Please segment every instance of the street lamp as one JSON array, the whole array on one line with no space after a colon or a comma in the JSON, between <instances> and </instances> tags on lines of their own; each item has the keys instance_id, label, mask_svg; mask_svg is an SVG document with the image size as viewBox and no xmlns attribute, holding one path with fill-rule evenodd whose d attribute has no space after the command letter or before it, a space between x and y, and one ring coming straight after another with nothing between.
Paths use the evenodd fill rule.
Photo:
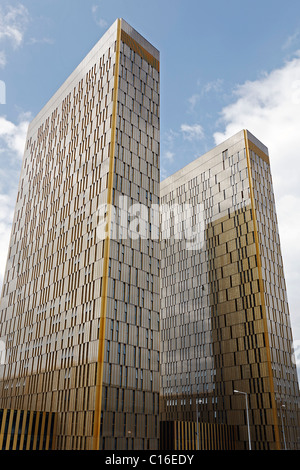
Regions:
<instances>
[{"instance_id":1,"label":"street lamp","mask_svg":"<svg viewBox=\"0 0 300 470\"><path fill-rule=\"evenodd\" d=\"M199 437L198 420L198 406L199 402L201 404L203 403L202 399L196 398L196 421L197 437L197 449L198 451L200 447L199 446Z\"/></svg>"},{"instance_id":2,"label":"street lamp","mask_svg":"<svg viewBox=\"0 0 300 470\"><path fill-rule=\"evenodd\" d=\"M249 419L248 404L248 400L247 393L242 391L234 390L234 393L241 394L245 395L246 405L247 422L248 430L249 449L250 451L251 449L251 445L250 430Z\"/></svg>"},{"instance_id":3,"label":"street lamp","mask_svg":"<svg viewBox=\"0 0 300 470\"><path fill-rule=\"evenodd\" d=\"M199 450L199 436L198 421L198 399L196 399L196 418L197 434L197 450Z\"/></svg>"},{"instance_id":4,"label":"street lamp","mask_svg":"<svg viewBox=\"0 0 300 470\"><path fill-rule=\"evenodd\" d=\"M286 407L285 406L284 404L280 404L280 410L281 420L283 435L284 440L284 444L285 450L287 450L286 445L285 433L284 428L282 413L282 409Z\"/></svg>"}]
</instances>

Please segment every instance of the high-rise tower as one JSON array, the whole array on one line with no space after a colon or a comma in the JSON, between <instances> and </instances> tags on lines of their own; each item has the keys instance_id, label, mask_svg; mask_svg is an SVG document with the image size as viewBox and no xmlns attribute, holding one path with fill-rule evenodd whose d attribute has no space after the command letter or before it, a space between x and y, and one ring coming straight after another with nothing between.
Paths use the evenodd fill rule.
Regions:
<instances>
[{"instance_id":1,"label":"high-rise tower","mask_svg":"<svg viewBox=\"0 0 300 470\"><path fill-rule=\"evenodd\" d=\"M120 229L116 237L110 230L120 196L130 205L141 203L146 207L159 202L159 52L123 20L118 19L110 28L30 124L25 149L2 294L0 314L0 338L5 347L5 359L0 367L0 448L47 448L50 433L53 449L154 449L158 447L159 349L159 239L144 239L128 236ZM106 236L98 227L104 215L106 224Z\"/></svg>"},{"instance_id":2,"label":"high-rise tower","mask_svg":"<svg viewBox=\"0 0 300 470\"><path fill-rule=\"evenodd\" d=\"M296 368L292 360L292 337L268 151L266 147L247 131L242 131L199 158L161 183L162 224L161 261L161 414L164 446L175 448L204 449L215 448L260 449L299 448L299 390Z\"/></svg>"}]
</instances>

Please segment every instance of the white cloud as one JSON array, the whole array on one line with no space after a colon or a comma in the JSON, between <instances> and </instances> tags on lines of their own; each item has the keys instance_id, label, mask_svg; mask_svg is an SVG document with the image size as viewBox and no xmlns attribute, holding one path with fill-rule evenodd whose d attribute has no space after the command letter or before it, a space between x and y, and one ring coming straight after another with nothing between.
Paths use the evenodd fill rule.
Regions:
<instances>
[{"instance_id":1,"label":"white cloud","mask_svg":"<svg viewBox=\"0 0 300 470\"><path fill-rule=\"evenodd\" d=\"M29 14L27 9L23 4L19 4L15 7L9 5L5 8L0 6L0 40L9 40L12 44L14 48L19 47L22 43L26 27L29 20Z\"/></svg>"},{"instance_id":2,"label":"white cloud","mask_svg":"<svg viewBox=\"0 0 300 470\"><path fill-rule=\"evenodd\" d=\"M295 44L296 41L298 40L300 32L297 29L297 31L288 37L285 43L283 44L282 49L288 49Z\"/></svg>"},{"instance_id":3,"label":"white cloud","mask_svg":"<svg viewBox=\"0 0 300 470\"><path fill-rule=\"evenodd\" d=\"M21 161L24 152L27 130L30 117L29 113L19 115L19 122L16 124L1 116L0 119L0 174L1 178L0 195L0 288L3 281L4 274L8 250L12 222L17 193L18 175L20 171Z\"/></svg>"},{"instance_id":4,"label":"white cloud","mask_svg":"<svg viewBox=\"0 0 300 470\"><path fill-rule=\"evenodd\" d=\"M300 198L300 52L299 50L292 59L288 61L280 68L273 71L254 81L248 81L236 88L234 92L235 101L222 109L220 122L224 127L224 131L214 133L215 144L218 144L245 127L268 147L270 155L271 168L275 194L279 227L292 322L294 329L294 338L300 341L300 307L298 295L300 276L300 250L299 246L300 232L300 219L299 214Z\"/></svg>"},{"instance_id":5,"label":"white cloud","mask_svg":"<svg viewBox=\"0 0 300 470\"><path fill-rule=\"evenodd\" d=\"M170 129L161 136L161 145L160 176L161 180L167 177L169 173L170 167L174 161L175 153L173 149L176 144L177 138L180 134Z\"/></svg>"},{"instance_id":6,"label":"white cloud","mask_svg":"<svg viewBox=\"0 0 300 470\"><path fill-rule=\"evenodd\" d=\"M161 163L160 170L160 179L161 181L165 179L166 177L167 179L168 174L167 170L166 170L162 164Z\"/></svg>"},{"instance_id":7,"label":"white cloud","mask_svg":"<svg viewBox=\"0 0 300 470\"><path fill-rule=\"evenodd\" d=\"M14 209L16 198L16 188L14 192L13 190L10 194L0 194L0 293L1 293L3 278L4 278L7 256L8 252L11 229L12 221L13 221Z\"/></svg>"},{"instance_id":8,"label":"white cloud","mask_svg":"<svg viewBox=\"0 0 300 470\"><path fill-rule=\"evenodd\" d=\"M164 156L162 157L170 162L172 162L174 158L175 153L174 155L174 153L170 151L166 151L163 155Z\"/></svg>"},{"instance_id":9,"label":"white cloud","mask_svg":"<svg viewBox=\"0 0 300 470\"><path fill-rule=\"evenodd\" d=\"M186 124L182 124L180 129L181 129L184 138L188 140L195 140L202 139L204 136L204 132L202 126L199 124L190 125Z\"/></svg>"},{"instance_id":10,"label":"white cloud","mask_svg":"<svg viewBox=\"0 0 300 470\"><path fill-rule=\"evenodd\" d=\"M164 134L163 139L165 141L169 144L173 145L173 144L178 136L179 135L178 132L171 130L173 129L168 129L170 130L168 131Z\"/></svg>"},{"instance_id":11,"label":"white cloud","mask_svg":"<svg viewBox=\"0 0 300 470\"><path fill-rule=\"evenodd\" d=\"M32 45L40 44L44 44L53 45L54 44L54 40L52 38L46 37L39 38L31 37L27 42L27 44Z\"/></svg>"},{"instance_id":12,"label":"white cloud","mask_svg":"<svg viewBox=\"0 0 300 470\"><path fill-rule=\"evenodd\" d=\"M190 111L193 111L198 101L200 100L201 96L200 94L194 94L188 99L189 107Z\"/></svg>"},{"instance_id":13,"label":"white cloud","mask_svg":"<svg viewBox=\"0 0 300 470\"><path fill-rule=\"evenodd\" d=\"M300 54L281 68L277 69L255 81L249 81L237 87L234 93L237 98L233 103L223 108L221 112L221 121L225 126L225 131L214 134L216 144L231 136L243 128L247 128L270 149L273 176L277 196L285 195L293 190L298 193L299 179L299 173L294 169L300 169L299 149L300 137L299 131L300 127Z\"/></svg>"},{"instance_id":14,"label":"white cloud","mask_svg":"<svg viewBox=\"0 0 300 470\"><path fill-rule=\"evenodd\" d=\"M162 154L162 159L160 160L165 161L166 161L170 163L172 163L174 159L175 153L174 153L169 150L168 150Z\"/></svg>"},{"instance_id":15,"label":"white cloud","mask_svg":"<svg viewBox=\"0 0 300 470\"><path fill-rule=\"evenodd\" d=\"M0 115L0 152L3 153L3 151L11 153L22 159L24 151L25 143L29 121L29 116L30 115L26 114L21 117L19 124L15 124L4 117Z\"/></svg>"},{"instance_id":16,"label":"white cloud","mask_svg":"<svg viewBox=\"0 0 300 470\"><path fill-rule=\"evenodd\" d=\"M222 90L223 80L223 79L218 78L214 80L213 80L202 85L200 80L197 81L197 87L201 87L200 91L194 94L190 97L188 98L189 110L191 112L193 112L195 108L197 103L205 96L206 96L211 92L218 93Z\"/></svg>"},{"instance_id":17,"label":"white cloud","mask_svg":"<svg viewBox=\"0 0 300 470\"><path fill-rule=\"evenodd\" d=\"M107 21L100 17L99 16L99 5L93 5L92 8L92 12L93 18L96 24L102 28L106 28L108 25Z\"/></svg>"},{"instance_id":18,"label":"white cloud","mask_svg":"<svg viewBox=\"0 0 300 470\"><path fill-rule=\"evenodd\" d=\"M219 79L216 79L206 83L203 87L202 90L202 94L206 94L212 91L217 92L221 91L223 83L223 79L217 78Z\"/></svg>"},{"instance_id":19,"label":"white cloud","mask_svg":"<svg viewBox=\"0 0 300 470\"><path fill-rule=\"evenodd\" d=\"M7 60L6 62L6 55L4 51L0 51L0 68L4 68L6 64Z\"/></svg>"},{"instance_id":20,"label":"white cloud","mask_svg":"<svg viewBox=\"0 0 300 470\"><path fill-rule=\"evenodd\" d=\"M0 80L0 104L6 104L6 86L4 81L2 80Z\"/></svg>"},{"instance_id":21,"label":"white cloud","mask_svg":"<svg viewBox=\"0 0 300 470\"><path fill-rule=\"evenodd\" d=\"M19 4L16 6L7 5L4 7L0 5L0 43L2 43L2 47L7 44L11 45L13 49L17 49L23 43L24 35L27 25L29 21L29 14L27 9L23 4ZM5 68L7 61L7 57L6 50L2 49L0 52L0 68Z\"/></svg>"}]
</instances>

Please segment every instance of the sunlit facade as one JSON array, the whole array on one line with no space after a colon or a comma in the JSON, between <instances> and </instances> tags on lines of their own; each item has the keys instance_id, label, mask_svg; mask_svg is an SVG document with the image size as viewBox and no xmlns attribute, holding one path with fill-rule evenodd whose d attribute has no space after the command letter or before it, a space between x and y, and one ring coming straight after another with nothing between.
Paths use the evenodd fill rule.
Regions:
<instances>
[{"instance_id":1,"label":"sunlit facade","mask_svg":"<svg viewBox=\"0 0 300 470\"><path fill-rule=\"evenodd\" d=\"M51 449L158 449L159 423L159 241L117 237L101 237L98 231L99 207L108 206L107 222L109 228L112 218L109 207L118 205L119 196L127 197L131 204L140 203L148 206L159 203L159 52L124 20L118 19L105 34L30 124L28 132L21 174L0 308L0 337L5 346L5 358L0 367L0 408L3 412L0 432L2 449L17 449L20 444L12 435L14 415L30 412L52 413L55 417L55 432L51 433ZM41 441L31 439L30 449L37 449ZM30 425L27 433L35 433Z\"/></svg>"},{"instance_id":2,"label":"sunlit facade","mask_svg":"<svg viewBox=\"0 0 300 470\"><path fill-rule=\"evenodd\" d=\"M118 19L110 28L30 124L26 142L0 307L0 449L55 450L148 450L299 449L299 389L296 368L292 360L293 344L281 253L268 149L247 130L240 132L160 183L159 163L160 90L159 51L123 20ZM137 205L140 211L135 233L127 231L134 214L126 209ZM141 226L146 227L146 236L141 236Z\"/></svg>"},{"instance_id":3,"label":"sunlit facade","mask_svg":"<svg viewBox=\"0 0 300 470\"><path fill-rule=\"evenodd\" d=\"M242 131L161 182L161 205L170 209L170 217L162 220L161 265L161 422L199 423L199 435L204 436L200 426L204 424L234 426L236 430L234 437L236 449L270 449L299 448L299 391L296 368L292 360L293 345L280 245L268 150L249 131ZM173 441L173 448L197 448L197 433L177 434ZM182 219L178 216L184 205L193 209L189 216L197 236L193 246L193 231L182 237ZM223 438L216 445L230 446L231 442Z\"/></svg>"}]
</instances>

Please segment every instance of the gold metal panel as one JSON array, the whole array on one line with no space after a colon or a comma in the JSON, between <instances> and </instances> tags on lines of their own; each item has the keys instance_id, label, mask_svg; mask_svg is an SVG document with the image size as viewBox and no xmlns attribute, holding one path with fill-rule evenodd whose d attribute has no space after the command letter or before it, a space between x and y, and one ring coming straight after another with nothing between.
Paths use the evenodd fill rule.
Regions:
<instances>
[{"instance_id":1,"label":"gold metal panel","mask_svg":"<svg viewBox=\"0 0 300 470\"><path fill-rule=\"evenodd\" d=\"M102 397L103 370L104 364L105 338L106 315L108 288L108 277L110 250L110 236L108 235L105 240L104 245L103 268L103 280L101 300L101 313L100 318L99 341L98 360L97 369L96 390L93 439L93 450L99 450L100 425L101 419ZM111 138L109 163L107 201L108 207L109 207L107 221L108 228L107 233L110 233L111 217L112 217L111 210L113 195L114 162L115 150L116 121L117 117L117 104L118 90L119 72L120 50L121 26L121 22L118 18L117 30L116 51L116 58L114 74L113 104L111 130Z\"/></svg>"},{"instance_id":2,"label":"gold metal panel","mask_svg":"<svg viewBox=\"0 0 300 470\"><path fill-rule=\"evenodd\" d=\"M259 274L259 281L261 301L262 310L263 314L264 334L266 347L266 351L268 367L271 396L271 397L274 426L276 449L280 450L280 439L279 435L277 410L275 396L271 358L271 352L270 348L268 328L266 311L265 296L264 294L265 290L262 273L262 267L260 251L260 247L257 224L255 201L254 195L251 164L249 150L249 142L246 129L244 131L244 135L249 179L250 195L253 214L254 233L256 249L257 266Z\"/></svg>"},{"instance_id":3,"label":"gold metal panel","mask_svg":"<svg viewBox=\"0 0 300 470\"><path fill-rule=\"evenodd\" d=\"M21 436L19 449L22 450L24 449L25 432L26 421L27 417L24 412L23 417L23 419L21 431Z\"/></svg>"},{"instance_id":4,"label":"gold metal panel","mask_svg":"<svg viewBox=\"0 0 300 470\"><path fill-rule=\"evenodd\" d=\"M7 409L4 409L3 412L2 423L0 431L0 451L2 448L3 444L4 432L6 423Z\"/></svg>"},{"instance_id":5,"label":"gold metal panel","mask_svg":"<svg viewBox=\"0 0 300 470\"><path fill-rule=\"evenodd\" d=\"M8 450L9 450L10 443L12 430L12 425L14 413L14 410L10 410L10 415L8 427L7 434L6 445L5 449Z\"/></svg>"},{"instance_id":6,"label":"gold metal panel","mask_svg":"<svg viewBox=\"0 0 300 470\"><path fill-rule=\"evenodd\" d=\"M15 426L15 434L13 442L13 446L12 449L15 450L16 450L18 436L18 432L20 424L20 418L21 410L17 410L17 414Z\"/></svg>"},{"instance_id":7,"label":"gold metal panel","mask_svg":"<svg viewBox=\"0 0 300 470\"><path fill-rule=\"evenodd\" d=\"M158 71L159 71L159 61L156 59L146 50L131 37L125 31L121 30L121 41L125 43L129 47L139 55Z\"/></svg>"},{"instance_id":8,"label":"gold metal panel","mask_svg":"<svg viewBox=\"0 0 300 470\"><path fill-rule=\"evenodd\" d=\"M31 435L33 433L33 429L32 428L34 412L32 411L30 411L30 415L28 429L26 445L26 450L28 450L30 449L30 445Z\"/></svg>"},{"instance_id":9,"label":"gold metal panel","mask_svg":"<svg viewBox=\"0 0 300 470\"><path fill-rule=\"evenodd\" d=\"M268 164L270 164L269 156L267 155L251 141L248 138L248 146L249 150L251 150L257 155L264 161Z\"/></svg>"},{"instance_id":10,"label":"gold metal panel","mask_svg":"<svg viewBox=\"0 0 300 470\"><path fill-rule=\"evenodd\" d=\"M45 432L45 428L46 414L44 411L42 414L42 418L41 431L40 435L39 450L42 450L43 444L43 437Z\"/></svg>"},{"instance_id":11,"label":"gold metal panel","mask_svg":"<svg viewBox=\"0 0 300 470\"><path fill-rule=\"evenodd\" d=\"M36 419L35 426L33 432L34 430L33 450L36 450L36 447L38 435L38 431L40 416L40 412L36 412Z\"/></svg>"}]
</instances>

